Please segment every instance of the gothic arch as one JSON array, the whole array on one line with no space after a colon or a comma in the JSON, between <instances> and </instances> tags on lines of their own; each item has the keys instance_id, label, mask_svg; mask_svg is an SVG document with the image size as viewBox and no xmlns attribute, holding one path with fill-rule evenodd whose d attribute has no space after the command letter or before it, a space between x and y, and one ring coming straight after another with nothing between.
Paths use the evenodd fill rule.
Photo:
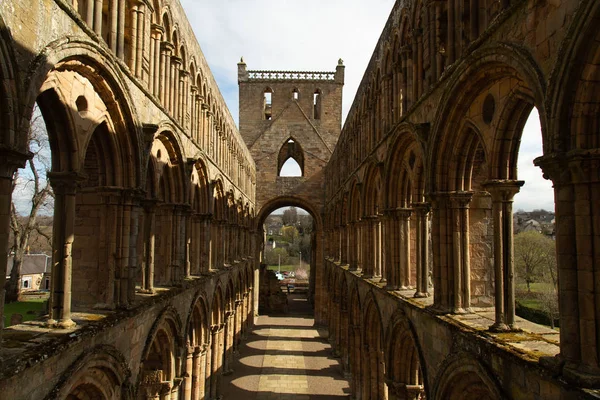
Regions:
<instances>
[{"instance_id":1,"label":"gothic arch","mask_svg":"<svg viewBox=\"0 0 600 400\"><path fill-rule=\"evenodd\" d=\"M386 366L384 353L385 347L383 325L381 314L378 304L372 292L369 292L364 303L363 321L363 342L364 348L362 360L363 373L362 376L363 381L362 390L362 399L367 400L374 400L383 399L384 395L387 391L385 380L386 370Z\"/></svg>"},{"instance_id":2,"label":"gothic arch","mask_svg":"<svg viewBox=\"0 0 600 400\"><path fill-rule=\"evenodd\" d=\"M551 121L552 127L550 140L544 140L544 153L564 153L571 150L589 149L600 148L600 136L598 132L600 128L599 110L597 104L599 87L597 82L600 70L597 66L600 58L600 50L598 46L598 36L597 21L600 14L600 4L593 0L583 0L578 9L564 41L558 54L562 54L550 79L552 84L548 91L552 115L557 116Z\"/></svg>"},{"instance_id":3,"label":"gothic arch","mask_svg":"<svg viewBox=\"0 0 600 400\"><path fill-rule=\"evenodd\" d=\"M543 143L548 142L545 119L544 96L546 83L540 70L529 54L518 48L506 43L495 45L476 50L457 67L440 103L444 105L437 114L431 131L430 142L434 143L427 156L427 165L429 166L428 189L434 192L448 189L444 187L447 183L443 154L448 154L450 144L457 142L452 132L458 132L465 113L481 93L485 93L490 86L503 79L517 79L528 92L528 96L538 107L542 124ZM494 139L496 130L493 125L491 129L492 137L483 136L482 143L487 155L490 151L490 140Z\"/></svg>"},{"instance_id":4,"label":"gothic arch","mask_svg":"<svg viewBox=\"0 0 600 400\"><path fill-rule=\"evenodd\" d=\"M417 394L425 394L428 398L429 386L427 380L427 372L421 347L419 343L417 334L411 322L403 311L397 310L393 316L387 330L386 341L386 363L387 367L386 374L389 390L389 399L416 398Z\"/></svg>"},{"instance_id":5,"label":"gothic arch","mask_svg":"<svg viewBox=\"0 0 600 400\"><path fill-rule=\"evenodd\" d=\"M386 168L384 175L385 206L388 208L405 207L410 207L412 203L419 202L424 200L425 190L424 151L418 138L416 128L412 124L404 123L397 128L397 132L391 146L387 153L385 162Z\"/></svg>"},{"instance_id":6,"label":"gothic arch","mask_svg":"<svg viewBox=\"0 0 600 400\"><path fill-rule=\"evenodd\" d=\"M294 137L290 136L289 138L285 140L281 147L279 151L278 157L277 172L277 176L281 176L281 170L283 166L289 159L293 159L297 163L300 168L300 176L304 176L304 151L302 147L298 141Z\"/></svg>"},{"instance_id":7,"label":"gothic arch","mask_svg":"<svg viewBox=\"0 0 600 400\"><path fill-rule=\"evenodd\" d=\"M441 368L435 381L436 383L433 394L433 400L442 400L458 398L465 400L498 400L506 398L502 393L495 379L478 360L465 353L454 353L445 360Z\"/></svg>"},{"instance_id":8,"label":"gothic arch","mask_svg":"<svg viewBox=\"0 0 600 400\"><path fill-rule=\"evenodd\" d=\"M195 346L200 346L208 343L208 335L209 323L207 301L207 295L202 289L196 293L195 299L192 303L187 319L185 333L186 331L188 345Z\"/></svg>"},{"instance_id":9,"label":"gothic arch","mask_svg":"<svg viewBox=\"0 0 600 400\"><path fill-rule=\"evenodd\" d=\"M177 312L171 305L161 312L150 331L146 341L146 346L142 354L140 362L140 372L138 376L137 389L138 396L144 395L151 396L156 395L165 390L170 391L177 388L174 384L175 380L181 376L181 358L183 347L181 332L182 326L181 321Z\"/></svg>"},{"instance_id":10,"label":"gothic arch","mask_svg":"<svg viewBox=\"0 0 600 400\"><path fill-rule=\"evenodd\" d=\"M117 398L125 400L132 400L133 396L130 381L131 373L123 356L116 348L106 345L99 345L85 352L67 369L68 373L64 374L57 385L47 396L47 400L58 398L72 400L83 400L87 399L110 400Z\"/></svg>"},{"instance_id":11,"label":"gothic arch","mask_svg":"<svg viewBox=\"0 0 600 400\"><path fill-rule=\"evenodd\" d=\"M141 127L133 101L125 83L120 70L114 61L114 56L106 49L91 41L82 39L78 37L68 37L67 40L54 41L45 47L32 63L34 67L31 73L26 77L25 86L27 88L24 100L25 107L22 116L22 121L30 121L34 103L38 97L51 71L72 71L88 79L106 106L109 114L119 135L124 155L123 165L133 174L130 186L134 187L139 186L141 179L140 163ZM56 166L53 160L53 171L64 171L69 170L69 162L62 162ZM24 127L19 131L25 134L28 127ZM45 117L47 125L49 119ZM65 129L64 125L58 129ZM124 99L116 102L115 99ZM69 101L62 104L70 104Z\"/></svg>"},{"instance_id":12,"label":"gothic arch","mask_svg":"<svg viewBox=\"0 0 600 400\"><path fill-rule=\"evenodd\" d=\"M1 16L0 17L0 139L0 143L8 148L15 148L22 151L27 148L26 138L26 134L20 134L15 117L18 113L19 101L19 94L16 89L18 79L13 62L15 58L12 46L13 39Z\"/></svg>"}]
</instances>

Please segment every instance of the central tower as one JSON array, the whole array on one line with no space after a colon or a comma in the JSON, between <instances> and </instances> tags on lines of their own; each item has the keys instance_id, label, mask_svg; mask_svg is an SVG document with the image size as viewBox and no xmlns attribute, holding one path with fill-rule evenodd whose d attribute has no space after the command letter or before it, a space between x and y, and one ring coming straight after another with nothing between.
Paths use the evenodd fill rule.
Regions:
<instances>
[{"instance_id":1,"label":"central tower","mask_svg":"<svg viewBox=\"0 0 600 400\"><path fill-rule=\"evenodd\" d=\"M342 107L342 90L344 82L344 67L341 59L334 72L266 71L248 71L243 58L238 65L240 132L247 145L256 164L256 205L262 216L280 206L297 205L315 214L314 218L319 218L324 204L324 169L337 142L341 129ZM295 176L284 176L290 170L285 163L294 165Z\"/></svg>"}]
</instances>

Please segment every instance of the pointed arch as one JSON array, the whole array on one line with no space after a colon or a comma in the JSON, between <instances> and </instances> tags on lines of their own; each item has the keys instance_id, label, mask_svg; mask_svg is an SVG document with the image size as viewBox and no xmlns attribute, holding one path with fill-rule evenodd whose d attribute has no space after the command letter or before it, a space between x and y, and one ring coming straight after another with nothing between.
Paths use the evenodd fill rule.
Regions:
<instances>
[{"instance_id":1,"label":"pointed arch","mask_svg":"<svg viewBox=\"0 0 600 400\"><path fill-rule=\"evenodd\" d=\"M278 156L277 173L278 176L282 176L282 168L286 162L291 159L295 161L298 165L300 169L300 176L304 176L304 151L301 145L294 137L291 136L287 139L286 139L280 148Z\"/></svg>"}]
</instances>

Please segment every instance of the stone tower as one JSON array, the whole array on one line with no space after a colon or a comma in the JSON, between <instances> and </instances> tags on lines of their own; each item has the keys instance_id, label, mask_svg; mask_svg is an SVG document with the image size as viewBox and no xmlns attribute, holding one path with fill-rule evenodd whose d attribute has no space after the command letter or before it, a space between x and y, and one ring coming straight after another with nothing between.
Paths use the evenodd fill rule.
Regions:
<instances>
[{"instance_id":1,"label":"stone tower","mask_svg":"<svg viewBox=\"0 0 600 400\"><path fill-rule=\"evenodd\" d=\"M344 82L344 66L341 59L334 72L264 71L248 71L243 58L238 65L240 132L247 145L256 164L256 183L261 189L256 196L256 206L263 216L280 206L291 205L300 206L317 215L321 213L324 202L324 169L337 142L341 129L342 107L342 90ZM289 177L280 175L283 164L291 158L297 163L301 171L301 176Z\"/></svg>"}]
</instances>

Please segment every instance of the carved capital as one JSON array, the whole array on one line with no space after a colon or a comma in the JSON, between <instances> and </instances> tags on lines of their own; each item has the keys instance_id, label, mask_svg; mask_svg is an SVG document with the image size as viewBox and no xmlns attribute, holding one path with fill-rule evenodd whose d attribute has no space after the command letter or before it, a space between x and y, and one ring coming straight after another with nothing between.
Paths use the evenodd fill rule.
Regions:
<instances>
[{"instance_id":1,"label":"carved capital","mask_svg":"<svg viewBox=\"0 0 600 400\"><path fill-rule=\"evenodd\" d=\"M524 185L524 181L514 180L491 180L484 183L484 188L491 194L493 202L512 202L515 194L519 193L520 187Z\"/></svg>"},{"instance_id":2,"label":"carved capital","mask_svg":"<svg viewBox=\"0 0 600 400\"><path fill-rule=\"evenodd\" d=\"M77 172L69 172L48 172L47 177L49 180L55 194L60 195L74 195L81 182L87 178L85 176Z\"/></svg>"},{"instance_id":3,"label":"carved capital","mask_svg":"<svg viewBox=\"0 0 600 400\"><path fill-rule=\"evenodd\" d=\"M11 179L18 168L23 168L26 162L33 157L33 153L29 152L27 153L23 153L7 148L3 146L0 146L0 178Z\"/></svg>"}]
</instances>

